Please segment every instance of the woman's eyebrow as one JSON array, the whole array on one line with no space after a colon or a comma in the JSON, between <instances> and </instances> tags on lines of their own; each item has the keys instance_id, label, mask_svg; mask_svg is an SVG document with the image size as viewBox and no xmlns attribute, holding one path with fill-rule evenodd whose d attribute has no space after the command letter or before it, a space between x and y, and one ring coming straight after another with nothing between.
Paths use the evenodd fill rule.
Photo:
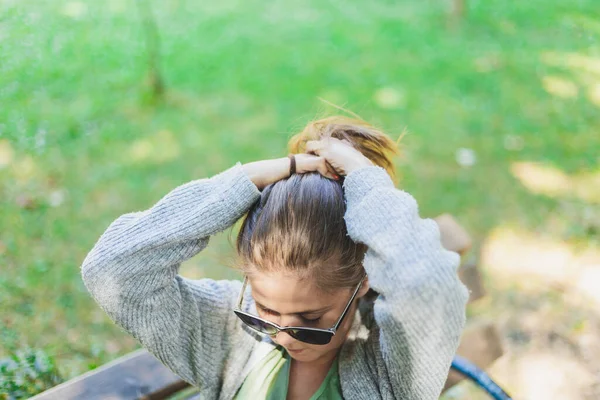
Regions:
<instances>
[{"instance_id":1,"label":"woman's eyebrow","mask_svg":"<svg viewBox=\"0 0 600 400\"><path fill-rule=\"evenodd\" d=\"M299 312L291 313L296 315L309 314L315 314L328 311L329 310L333 307L330 306L319 309L313 310L307 310Z\"/></svg>"},{"instance_id":2,"label":"woman's eyebrow","mask_svg":"<svg viewBox=\"0 0 600 400\"><path fill-rule=\"evenodd\" d=\"M331 309L333 307L329 306L319 309L312 310L298 311L300 312L288 313L291 314L296 315L309 314L313 314L327 311ZM272 311L277 314L281 314L280 313L267 307L263 305L259 302L255 300L256 305L257 305L261 308L267 310Z\"/></svg>"}]
</instances>

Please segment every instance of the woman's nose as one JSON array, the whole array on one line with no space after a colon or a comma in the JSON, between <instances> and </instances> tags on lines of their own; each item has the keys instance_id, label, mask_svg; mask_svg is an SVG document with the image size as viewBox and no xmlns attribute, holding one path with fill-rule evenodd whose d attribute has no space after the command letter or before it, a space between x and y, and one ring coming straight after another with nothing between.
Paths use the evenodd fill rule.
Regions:
<instances>
[{"instance_id":1,"label":"woman's nose","mask_svg":"<svg viewBox=\"0 0 600 400\"><path fill-rule=\"evenodd\" d=\"M275 337L275 342L284 347L287 347L297 341L287 333L285 332L278 332Z\"/></svg>"},{"instance_id":2,"label":"woman's nose","mask_svg":"<svg viewBox=\"0 0 600 400\"><path fill-rule=\"evenodd\" d=\"M278 322L281 327L298 326L298 318L293 316L289 316L285 315L287 316L280 316Z\"/></svg>"}]
</instances>

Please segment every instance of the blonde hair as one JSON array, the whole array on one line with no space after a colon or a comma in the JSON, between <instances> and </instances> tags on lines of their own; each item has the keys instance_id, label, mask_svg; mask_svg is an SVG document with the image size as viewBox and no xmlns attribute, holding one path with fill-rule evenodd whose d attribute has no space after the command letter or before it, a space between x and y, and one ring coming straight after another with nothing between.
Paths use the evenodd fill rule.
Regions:
<instances>
[{"instance_id":1,"label":"blonde hair","mask_svg":"<svg viewBox=\"0 0 600 400\"><path fill-rule=\"evenodd\" d=\"M348 237L344 217L346 209L342 182L330 180L316 173L296 174L267 186L262 192L259 200L252 206L244 219L237 238L238 264L245 273L249 274L256 270L264 272L282 271L295 273L307 278L312 278L320 289L327 291L338 288L354 287L361 279L364 274L362 263L367 247L363 244L354 242ZM291 153L303 153L307 141L330 137L346 140L375 164L384 168L391 177L395 178L395 169L392 157L398 153L397 143L381 131L362 120L340 116L334 116L310 122L301 132L290 138L289 149Z\"/></svg>"}]
</instances>

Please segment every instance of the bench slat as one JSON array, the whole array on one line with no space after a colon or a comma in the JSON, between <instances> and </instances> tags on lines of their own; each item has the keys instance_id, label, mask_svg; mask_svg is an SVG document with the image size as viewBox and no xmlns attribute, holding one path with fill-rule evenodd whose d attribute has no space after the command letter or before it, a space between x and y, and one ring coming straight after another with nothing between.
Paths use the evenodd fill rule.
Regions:
<instances>
[{"instance_id":1,"label":"bench slat","mask_svg":"<svg viewBox=\"0 0 600 400\"><path fill-rule=\"evenodd\" d=\"M30 400L69 400L73 399L92 400L131 400L135 399L146 400L160 400L189 386L143 348L116 360L35 396Z\"/></svg>"}]
</instances>

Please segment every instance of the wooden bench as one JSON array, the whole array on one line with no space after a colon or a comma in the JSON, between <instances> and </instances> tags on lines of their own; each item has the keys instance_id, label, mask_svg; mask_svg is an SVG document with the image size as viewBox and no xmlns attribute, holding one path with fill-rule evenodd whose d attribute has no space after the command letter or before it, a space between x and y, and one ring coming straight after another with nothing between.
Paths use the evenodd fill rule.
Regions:
<instances>
[{"instance_id":1,"label":"wooden bench","mask_svg":"<svg viewBox=\"0 0 600 400\"><path fill-rule=\"evenodd\" d=\"M159 361L146 350L142 349L131 353L100 367L37 395L31 398L37 400L69 400L73 399L92 400L123 400L127 399L152 400L166 399L175 394L185 389L189 386L169 370Z\"/></svg>"},{"instance_id":2,"label":"wooden bench","mask_svg":"<svg viewBox=\"0 0 600 400\"><path fill-rule=\"evenodd\" d=\"M34 400L69 400L73 399L92 400L128 400L132 399L147 400L175 399L180 400L200 399L195 389L180 379L146 351L142 349L129 354L103 366L55 387L32 398ZM493 323L484 321L469 321L463 334L457 353L473 362L479 367L484 369L503 354L499 335ZM452 216L445 214L435 218L440 228L442 244L448 249L456 252L465 258L472 245L471 238ZM470 303L479 299L485 295L475 257L471 259L459 267L459 276L471 292ZM444 389L448 389L464 378L458 373L451 371Z\"/></svg>"}]
</instances>

